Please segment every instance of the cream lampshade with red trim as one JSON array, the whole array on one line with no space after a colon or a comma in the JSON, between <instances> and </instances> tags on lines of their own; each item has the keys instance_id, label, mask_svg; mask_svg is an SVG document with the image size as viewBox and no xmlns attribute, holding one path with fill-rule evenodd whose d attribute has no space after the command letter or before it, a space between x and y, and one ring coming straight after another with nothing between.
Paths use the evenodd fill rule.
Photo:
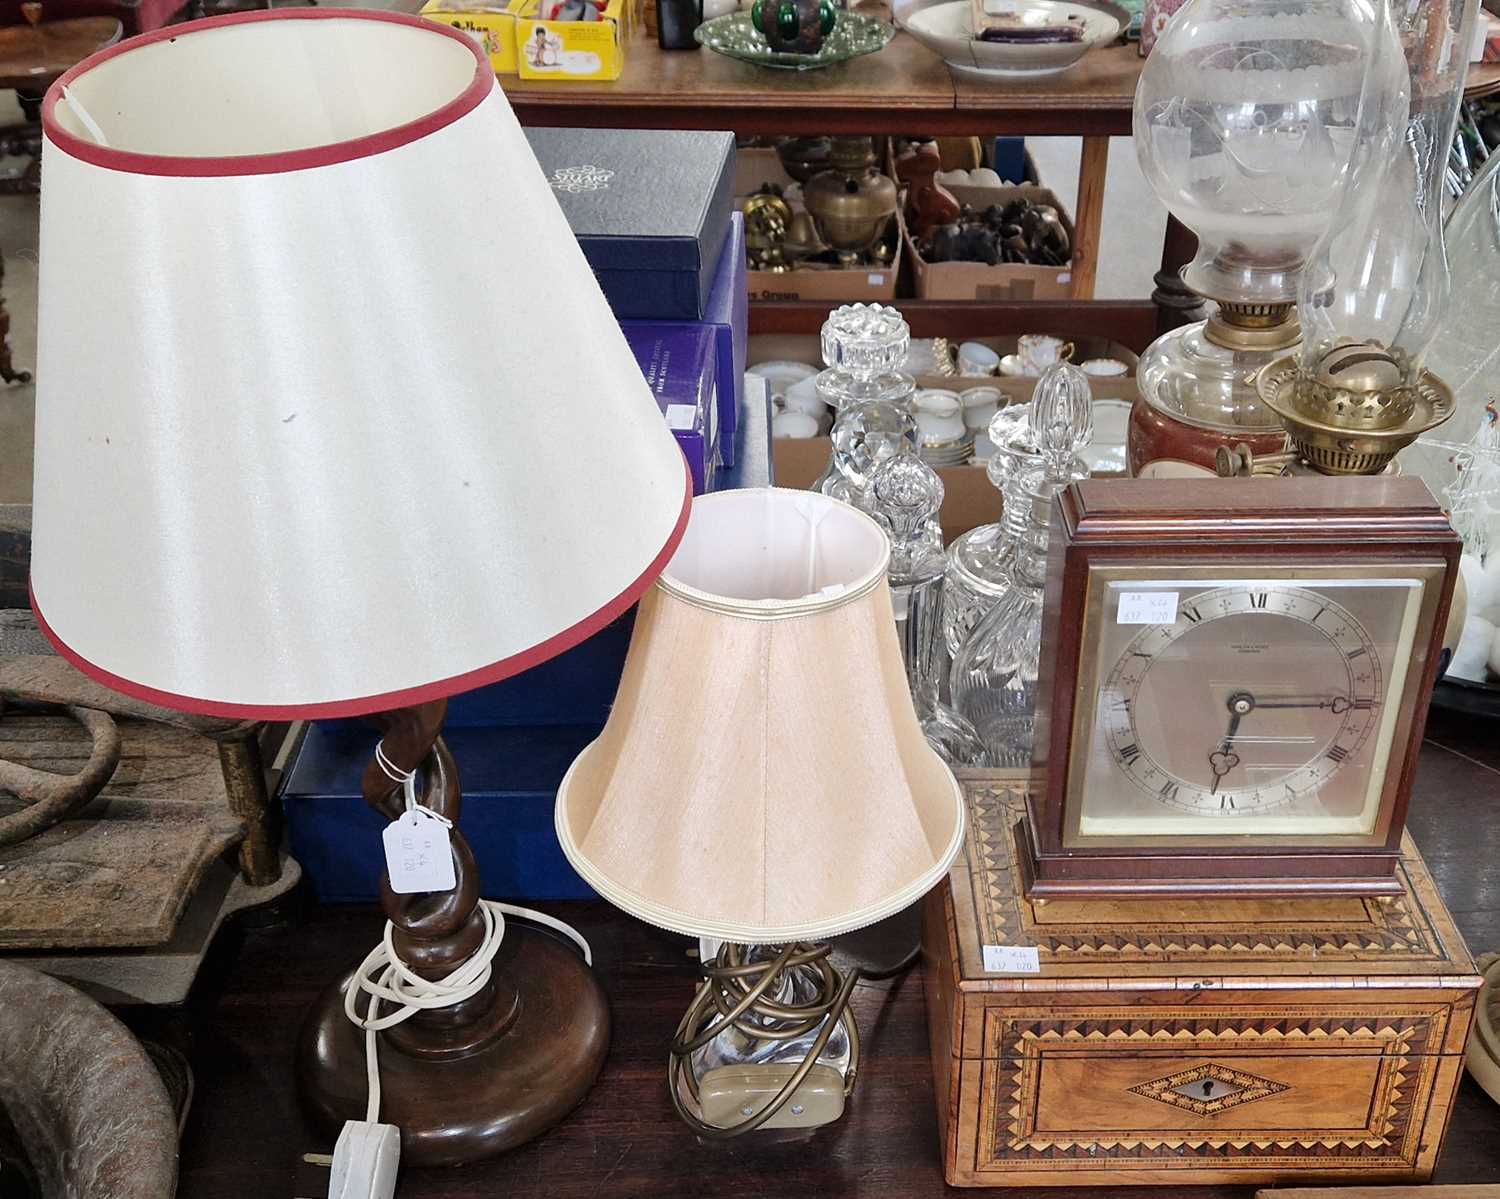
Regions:
<instances>
[{"instance_id":1,"label":"cream lampshade with red trim","mask_svg":"<svg viewBox=\"0 0 1500 1199\"><path fill-rule=\"evenodd\" d=\"M432 699L514 673L575 643L619 614L650 584L683 534L690 498L684 461L483 55L466 35L410 16L298 8L175 25L102 52L67 73L45 99L32 591L36 613L60 652L114 689L184 710L265 718L357 714Z\"/></svg>"}]
</instances>

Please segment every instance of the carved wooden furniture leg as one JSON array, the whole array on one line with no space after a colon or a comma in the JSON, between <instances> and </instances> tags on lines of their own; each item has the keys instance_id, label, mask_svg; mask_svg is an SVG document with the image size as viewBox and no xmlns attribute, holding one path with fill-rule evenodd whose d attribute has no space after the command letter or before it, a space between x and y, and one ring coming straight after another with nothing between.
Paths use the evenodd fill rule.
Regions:
<instances>
[{"instance_id":1,"label":"carved wooden furniture leg","mask_svg":"<svg viewBox=\"0 0 1500 1199\"><path fill-rule=\"evenodd\" d=\"M553 937L510 924L484 990L455 1006L423 1012L377 1035L381 1091L379 1120L401 1128L403 1163L454 1164L492 1156L535 1137L567 1115L582 1100L604 1062L609 1030L608 1004L594 976L577 953ZM451 892L397 895L382 875L382 904L393 927L394 951L417 975L434 980L445 977L473 953L484 937L477 865L458 827L461 795L456 765L440 734L447 701L437 701L381 716L385 755L400 771L419 770L419 803L455 822L451 837L457 884ZM332 1135L346 1120L365 1118L367 1091L364 1033L345 1016L343 990L354 981L352 970L322 993L304 1023L299 1041L298 1082L306 1110ZM372 759L362 780L365 800L386 819L396 819L403 810L402 788Z\"/></svg>"},{"instance_id":2,"label":"carved wooden furniture leg","mask_svg":"<svg viewBox=\"0 0 1500 1199\"><path fill-rule=\"evenodd\" d=\"M1192 259L1197 247L1196 235L1169 213L1164 239L1161 268L1154 276L1155 289L1150 297L1157 308L1157 334L1162 335L1170 330L1205 318L1205 303L1203 298L1186 287L1181 278L1181 269Z\"/></svg>"},{"instance_id":3,"label":"carved wooden furniture leg","mask_svg":"<svg viewBox=\"0 0 1500 1199\"><path fill-rule=\"evenodd\" d=\"M281 874L279 853L282 828L281 811L268 792L258 737L262 726L253 722L214 737L218 747L230 810L245 823L246 832L238 853L239 873L250 885L263 886L276 882Z\"/></svg>"}]
</instances>

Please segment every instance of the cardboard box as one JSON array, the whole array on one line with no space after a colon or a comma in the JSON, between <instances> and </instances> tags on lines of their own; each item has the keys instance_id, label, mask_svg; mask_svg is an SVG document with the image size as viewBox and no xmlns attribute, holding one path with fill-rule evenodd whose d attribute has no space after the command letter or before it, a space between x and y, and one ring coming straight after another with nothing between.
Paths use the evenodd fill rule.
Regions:
<instances>
[{"instance_id":1,"label":"cardboard box","mask_svg":"<svg viewBox=\"0 0 1500 1199\"><path fill-rule=\"evenodd\" d=\"M1036 299L1063 299L1071 297L1072 274L1071 263L1060 267L1014 264L990 265L972 262L927 263L922 259L910 234L903 229L903 244L912 275L916 298L942 300L1022 301ZM979 210L1021 198L1055 207L1072 243L1076 236L1071 217L1058 197L1048 188L1027 185L997 188L957 186L949 189L960 202Z\"/></svg>"},{"instance_id":2,"label":"cardboard box","mask_svg":"<svg viewBox=\"0 0 1500 1199\"><path fill-rule=\"evenodd\" d=\"M517 64L520 77L530 79L585 80L617 80L623 70L626 39L629 31L628 0L607 0L597 20L577 21L545 20L541 18L542 6L551 0L523 0L516 22Z\"/></svg>"},{"instance_id":3,"label":"cardboard box","mask_svg":"<svg viewBox=\"0 0 1500 1199\"><path fill-rule=\"evenodd\" d=\"M699 496L712 488L718 464L719 415L716 384L717 364L716 330L703 324L670 323L666 324L638 323L623 328L644 377L688 463L693 478L694 494Z\"/></svg>"},{"instance_id":4,"label":"cardboard box","mask_svg":"<svg viewBox=\"0 0 1500 1199\"><path fill-rule=\"evenodd\" d=\"M946 489L939 519L947 543L973 528L999 519L1000 497L982 464L935 468ZM822 474L833 450L829 436L803 439L772 439L772 479L777 486L800 489L809 487ZM1116 378L1090 378L1091 391L1095 400L1116 399L1133 402L1138 394L1134 372L1139 357L1124 346L1104 338L1076 337L1074 361L1110 356L1128 364L1132 374ZM751 340L749 359L751 364L781 360L819 362L819 338L811 335L759 335ZM918 376L917 387L962 391L974 386L994 386L1012 403L1029 401L1037 380L1030 377L967 377L955 376ZM1016 352L1017 337L967 338L990 346L1002 355Z\"/></svg>"},{"instance_id":5,"label":"cardboard box","mask_svg":"<svg viewBox=\"0 0 1500 1199\"><path fill-rule=\"evenodd\" d=\"M734 136L726 132L525 128L527 139L618 320L703 320L724 243L729 233L734 175Z\"/></svg>"},{"instance_id":6,"label":"cardboard box","mask_svg":"<svg viewBox=\"0 0 1500 1199\"><path fill-rule=\"evenodd\" d=\"M839 303L887 301L895 299L901 268L900 248L904 228L898 211L893 242L899 251L891 265L883 268L863 267L849 269L827 268L794 270L782 273L752 270L747 272L748 293L752 300L798 300ZM795 183L785 172L775 149L757 147L738 150L735 161L734 190L737 205L768 182L790 187Z\"/></svg>"},{"instance_id":7,"label":"cardboard box","mask_svg":"<svg viewBox=\"0 0 1500 1199\"><path fill-rule=\"evenodd\" d=\"M481 10L446 11L443 6L446 0L429 0L419 12L423 17L468 33L487 54L491 67L496 74L517 74L516 14L525 0L497 0L493 7Z\"/></svg>"}]
</instances>

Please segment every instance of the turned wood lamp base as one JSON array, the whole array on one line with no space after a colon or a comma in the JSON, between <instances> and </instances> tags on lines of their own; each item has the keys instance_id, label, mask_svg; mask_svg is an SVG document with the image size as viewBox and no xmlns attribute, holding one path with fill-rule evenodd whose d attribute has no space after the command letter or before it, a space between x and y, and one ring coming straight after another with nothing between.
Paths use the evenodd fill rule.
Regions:
<instances>
[{"instance_id":1,"label":"turned wood lamp base","mask_svg":"<svg viewBox=\"0 0 1500 1199\"><path fill-rule=\"evenodd\" d=\"M460 1057L422 1057L393 1045L387 1034L380 1033L381 1121L401 1128L402 1162L417 1165L459 1165L497 1155L538 1136L567 1116L584 1098L601 1069L608 1048L609 1014L606 999L592 972L575 950L550 935L510 924L496 969L502 991L508 989L515 1000L502 1015L500 1029L489 1041ZM364 1033L345 1017L343 989L354 980L352 969L320 995L302 1026L298 1050L298 1081L305 1110L334 1137L345 1120L365 1118L367 1090Z\"/></svg>"},{"instance_id":2,"label":"turned wood lamp base","mask_svg":"<svg viewBox=\"0 0 1500 1199\"><path fill-rule=\"evenodd\" d=\"M509 923L492 962L489 980L481 989L450 1006L419 1011L377 1034L380 1095L378 1121L400 1128L403 1162L418 1165L463 1164L499 1154L539 1135L570 1113L583 1099L603 1065L609 1041L609 1007L593 972L573 948L548 934ZM382 904L390 924L393 953L414 973L433 982L449 978L485 941L486 916L479 906L478 868L458 827L460 791L456 766L439 734L447 704L439 701L382 715L384 765L372 760L362 783L366 801L392 821L405 810L404 786L387 768L417 772L418 804L449 819L456 881L452 891L396 894L382 876ZM303 1024L298 1044L297 1083L306 1112L335 1137L346 1120L365 1120L369 1095L364 1031L345 1014L345 991L359 982L357 966L322 992ZM369 995L356 995L355 1010L365 1014Z\"/></svg>"}]
</instances>

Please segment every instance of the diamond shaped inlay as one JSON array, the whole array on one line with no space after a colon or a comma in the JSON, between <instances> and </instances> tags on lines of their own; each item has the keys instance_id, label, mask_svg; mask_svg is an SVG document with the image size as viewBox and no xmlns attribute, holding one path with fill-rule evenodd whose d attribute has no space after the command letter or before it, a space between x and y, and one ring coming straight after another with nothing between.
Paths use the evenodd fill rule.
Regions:
<instances>
[{"instance_id":1,"label":"diamond shaped inlay","mask_svg":"<svg viewBox=\"0 0 1500 1199\"><path fill-rule=\"evenodd\" d=\"M1288 1086L1251 1074L1210 1063L1183 1071L1130 1088L1130 1092L1203 1116L1214 1115L1238 1106L1289 1090Z\"/></svg>"}]
</instances>

